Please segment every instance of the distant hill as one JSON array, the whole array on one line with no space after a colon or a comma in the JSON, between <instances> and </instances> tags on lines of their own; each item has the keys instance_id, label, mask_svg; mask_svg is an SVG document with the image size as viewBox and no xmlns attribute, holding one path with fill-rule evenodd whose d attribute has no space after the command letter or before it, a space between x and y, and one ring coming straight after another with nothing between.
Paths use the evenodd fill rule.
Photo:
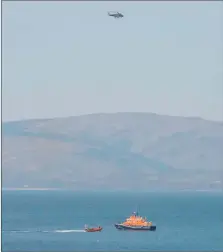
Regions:
<instances>
[{"instance_id":1,"label":"distant hill","mask_svg":"<svg viewBox=\"0 0 223 252\"><path fill-rule=\"evenodd\" d=\"M147 113L117 113L113 114L95 114L65 118L20 121L3 123L2 129L3 147L2 153L3 187L22 187L26 185L30 187L88 189L132 189L136 190L167 189L221 189L223 180L223 123L210 121L199 118L191 118L167 116Z\"/></svg>"}]
</instances>

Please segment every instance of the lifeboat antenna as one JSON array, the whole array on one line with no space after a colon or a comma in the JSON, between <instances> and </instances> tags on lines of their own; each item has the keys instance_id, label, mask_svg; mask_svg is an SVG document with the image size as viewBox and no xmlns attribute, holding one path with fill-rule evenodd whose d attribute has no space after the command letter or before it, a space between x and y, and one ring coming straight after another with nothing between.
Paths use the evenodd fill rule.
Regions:
<instances>
[{"instance_id":1,"label":"lifeboat antenna","mask_svg":"<svg viewBox=\"0 0 223 252\"><path fill-rule=\"evenodd\" d=\"M139 214L138 209L139 208L137 204L136 212L136 216L138 216L138 212Z\"/></svg>"}]
</instances>

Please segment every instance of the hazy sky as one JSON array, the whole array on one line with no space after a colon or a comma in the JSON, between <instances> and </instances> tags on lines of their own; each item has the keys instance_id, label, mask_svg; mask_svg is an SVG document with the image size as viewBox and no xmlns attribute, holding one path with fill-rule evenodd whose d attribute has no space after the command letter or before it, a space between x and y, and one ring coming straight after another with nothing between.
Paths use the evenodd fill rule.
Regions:
<instances>
[{"instance_id":1,"label":"hazy sky","mask_svg":"<svg viewBox=\"0 0 223 252\"><path fill-rule=\"evenodd\" d=\"M223 2L216 2L81 2L39 2L3 2L3 15L2 19L3 37L3 121L30 118L38 118L68 116L101 112L152 112L162 114L192 116L197 116L215 120L223 120ZM121 11L126 16L122 19L114 19L106 15L108 10Z\"/></svg>"}]
</instances>

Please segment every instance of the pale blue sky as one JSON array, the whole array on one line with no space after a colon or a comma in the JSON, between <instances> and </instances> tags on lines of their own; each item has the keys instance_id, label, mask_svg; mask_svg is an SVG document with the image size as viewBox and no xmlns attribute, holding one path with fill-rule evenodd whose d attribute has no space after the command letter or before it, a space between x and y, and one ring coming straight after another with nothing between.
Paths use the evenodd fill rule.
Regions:
<instances>
[{"instance_id":1,"label":"pale blue sky","mask_svg":"<svg viewBox=\"0 0 223 252\"><path fill-rule=\"evenodd\" d=\"M195 116L216 120L223 120L223 14L223 2L85 2L64 2L3 2L3 121L33 118L39 118L68 116L101 112L149 112L172 115ZM109 10L121 11L125 15L124 19L114 19L106 15Z\"/></svg>"}]
</instances>

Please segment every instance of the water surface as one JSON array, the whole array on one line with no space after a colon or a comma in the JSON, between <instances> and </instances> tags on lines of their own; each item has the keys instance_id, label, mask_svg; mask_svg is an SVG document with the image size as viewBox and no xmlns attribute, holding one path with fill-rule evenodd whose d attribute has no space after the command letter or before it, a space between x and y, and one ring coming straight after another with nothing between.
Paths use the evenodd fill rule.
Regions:
<instances>
[{"instance_id":1,"label":"water surface","mask_svg":"<svg viewBox=\"0 0 223 252\"><path fill-rule=\"evenodd\" d=\"M65 191L3 191L2 196L2 251L72 251L76 250L81 251L93 251L106 250L121 251L176 250L187 251L190 250L223 250L223 193L196 192L164 193L159 192L141 193L93 193ZM135 210L138 205L141 215L154 222L158 226L155 232L144 232L122 231L116 230L113 225L115 222L123 220ZM103 231L99 233L85 233L83 230L85 224L94 226L99 225L103 226Z\"/></svg>"}]
</instances>

